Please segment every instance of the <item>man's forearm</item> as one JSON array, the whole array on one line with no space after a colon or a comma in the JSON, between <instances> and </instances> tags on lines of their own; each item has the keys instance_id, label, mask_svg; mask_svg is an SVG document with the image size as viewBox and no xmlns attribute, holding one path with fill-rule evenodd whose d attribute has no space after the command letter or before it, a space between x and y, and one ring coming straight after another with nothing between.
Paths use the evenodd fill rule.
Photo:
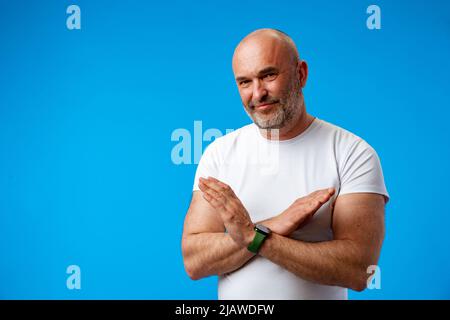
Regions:
<instances>
[{"instance_id":1,"label":"man's forearm","mask_svg":"<svg viewBox=\"0 0 450 320\"><path fill-rule=\"evenodd\" d=\"M365 289L367 277L366 268L368 267L367 258L361 248L357 246L350 240L335 240L323 242L310 243L289 238L276 234L272 234L265 242L261 248L260 255L285 268L303 279L314 282L326 285L332 285L346 287L359 291Z\"/></svg>"},{"instance_id":2,"label":"man's forearm","mask_svg":"<svg viewBox=\"0 0 450 320\"><path fill-rule=\"evenodd\" d=\"M183 240L183 248L186 270L189 275L192 279L198 279L212 275L219 275L234 271L242 266L255 255L249 251L237 245L231 237L226 233L200 233L186 236Z\"/></svg>"},{"instance_id":3,"label":"man's forearm","mask_svg":"<svg viewBox=\"0 0 450 320\"><path fill-rule=\"evenodd\" d=\"M220 275L232 272L240 268L255 255L246 248L239 247L232 238L226 233L202 233L189 235L183 239L183 248L186 264L187 271L191 278L197 279L212 275ZM275 226L275 221L271 218L257 223L263 223L271 228Z\"/></svg>"}]
</instances>

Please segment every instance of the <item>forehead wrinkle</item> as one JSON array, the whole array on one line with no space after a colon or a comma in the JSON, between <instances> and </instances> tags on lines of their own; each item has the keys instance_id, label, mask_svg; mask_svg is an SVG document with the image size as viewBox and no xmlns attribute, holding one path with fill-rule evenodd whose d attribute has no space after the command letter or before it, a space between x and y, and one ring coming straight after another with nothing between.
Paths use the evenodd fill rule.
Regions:
<instances>
[{"instance_id":1,"label":"forehead wrinkle","mask_svg":"<svg viewBox=\"0 0 450 320\"><path fill-rule=\"evenodd\" d=\"M260 77L261 76L265 75L272 72L279 72L279 68L275 66L270 65L261 69L256 72L256 76ZM240 81L248 79L247 78L247 76L242 76L238 75L236 78L236 81Z\"/></svg>"},{"instance_id":2,"label":"forehead wrinkle","mask_svg":"<svg viewBox=\"0 0 450 320\"><path fill-rule=\"evenodd\" d=\"M283 49L277 44L273 45L261 44L263 45L257 44L259 45L248 47L244 47L241 51L237 53L233 62L233 67L236 77L245 76L257 76L262 70L270 67L278 69L281 69L288 63L284 57Z\"/></svg>"}]
</instances>

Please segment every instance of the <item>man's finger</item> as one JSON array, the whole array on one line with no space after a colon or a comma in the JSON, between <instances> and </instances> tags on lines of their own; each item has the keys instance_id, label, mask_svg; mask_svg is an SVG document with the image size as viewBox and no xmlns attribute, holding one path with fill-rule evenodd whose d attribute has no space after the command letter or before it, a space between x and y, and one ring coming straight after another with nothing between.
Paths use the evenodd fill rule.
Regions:
<instances>
[{"instance_id":1,"label":"man's finger","mask_svg":"<svg viewBox=\"0 0 450 320\"><path fill-rule=\"evenodd\" d=\"M198 183L198 186L201 191L203 191L209 187L203 182L202 183L201 177Z\"/></svg>"},{"instance_id":2,"label":"man's finger","mask_svg":"<svg viewBox=\"0 0 450 320\"><path fill-rule=\"evenodd\" d=\"M214 182L221 188L222 192L229 193L229 194L234 196L235 195L234 192L230 186L219 180L213 177L208 177L209 180Z\"/></svg>"},{"instance_id":3,"label":"man's finger","mask_svg":"<svg viewBox=\"0 0 450 320\"><path fill-rule=\"evenodd\" d=\"M329 198L334 194L335 190L334 188L326 188L328 189L323 189L317 190L311 193L306 197L308 197L312 199L317 199L321 201L328 201Z\"/></svg>"},{"instance_id":4,"label":"man's finger","mask_svg":"<svg viewBox=\"0 0 450 320\"><path fill-rule=\"evenodd\" d=\"M217 179L213 177L209 176L208 179L208 180L213 181L219 185L219 186L223 188L227 188L228 186L228 185Z\"/></svg>"},{"instance_id":5,"label":"man's finger","mask_svg":"<svg viewBox=\"0 0 450 320\"><path fill-rule=\"evenodd\" d=\"M199 184L199 186L203 193L206 193L213 198L219 201L223 200L222 199L222 195L214 190L208 187L206 187L203 185L200 187L201 184Z\"/></svg>"},{"instance_id":6,"label":"man's finger","mask_svg":"<svg viewBox=\"0 0 450 320\"><path fill-rule=\"evenodd\" d=\"M206 201L214 208L218 210L222 209L223 207L223 203L212 196L208 193L203 193L203 196Z\"/></svg>"},{"instance_id":7,"label":"man's finger","mask_svg":"<svg viewBox=\"0 0 450 320\"><path fill-rule=\"evenodd\" d=\"M322 192L323 192L323 189L319 190L317 190L307 195L306 197L310 197L313 198Z\"/></svg>"},{"instance_id":8,"label":"man's finger","mask_svg":"<svg viewBox=\"0 0 450 320\"><path fill-rule=\"evenodd\" d=\"M210 187L205 183L203 178L200 178L199 181L198 185L200 189L200 190L204 191L210 189Z\"/></svg>"},{"instance_id":9,"label":"man's finger","mask_svg":"<svg viewBox=\"0 0 450 320\"><path fill-rule=\"evenodd\" d=\"M213 197L210 195L206 193L205 194L204 192L203 197L214 209L218 209L219 207L218 203L217 202L214 197Z\"/></svg>"},{"instance_id":10,"label":"man's finger","mask_svg":"<svg viewBox=\"0 0 450 320\"><path fill-rule=\"evenodd\" d=\"M213 198L223 205L225 205L226 201L227 200L225 196L222 192L218 192L214 190L214 189L207 186L205 182L200 181L199 184L199 186L203 193L207 193L208 194Z\"/></svg>"},{"instance_id":11,"label":"man's finger","mask_svg":"<svg viewBox=\"0 0 450 320\"><path fill-rule=\"evenodd\" d=\"M209 202L213 199L212 198L209 194L205 193L202 193L203 198Z\"/></svg>"},{"instance_id":12,"label":"man's finger","mask_svg":"<svg viewBox=\"0 0 450 320\"><path fill-rule=\"evenodd\" d=\"M331 194L327 192L323 192L325 193L318 194L315 198L314 196L314 199L319 201L322 205L323 204L328 201L331 197Z\"/></svg>"},{"instance_id":13,"label":"man's finger","mask_svg":"<svg viewBox=\"0 0 450 320\"><path fill-rule=\"evenodd\" d=\"M214 190L219 193L223 193L225 191L223 187L216 181L218 181L217 179L213 180L212 180L210 176L208 179L204 179L204 183L210 188Z\"/></svg>"},{"instance_id":14,"label":"man's finger","mask_svg":"<svg viewBox=\"0 0 450 320\"><path fill-rule=\"evenodd\" d=\"M200 190L204 193L208 192L209 190L213 190L207 186L204 182L201 181L200 180L198 185Z\"/></svg>"},{"instance_id":15,"label":"man's finger","mask_svg":"<svg viewBox=\"0 0 450 320\"><path fill-rule=\"evenodd\" d=\"M207 179L203 178L200 177L199 182L199 187L202 191L205 190L212 190L218 193L218 191L216 189L212 188L212 186Z\"/></svg>"}]
</instances>

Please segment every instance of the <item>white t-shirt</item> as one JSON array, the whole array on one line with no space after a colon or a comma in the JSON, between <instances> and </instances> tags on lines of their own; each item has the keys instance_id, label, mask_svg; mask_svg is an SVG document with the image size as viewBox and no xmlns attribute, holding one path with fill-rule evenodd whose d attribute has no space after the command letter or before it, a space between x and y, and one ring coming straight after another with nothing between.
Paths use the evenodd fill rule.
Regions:
<instances>
[{"instance_id":1,"label":"white t-shirt","mask_svg":"<svg viewBox=\"0 0 450 320\"><path fill-rule=\"evenodd\" d=\"M341 194L364 192L383 194L388 201L389 196L386 189L379 159L374 149L362 139L343 129L322 120L316 118L302 134L291 139L282 141L269 140L263 137L254 123L245 126L215 140L208 146L203 154L196 171L193 190L198 190L198 178L212 176L230 185L249 213L253 223L278 215L297 199L319 189L334 187L336 192L332 199L320 208L307 224L293 233L289 237L308 242L333 240L331 203ZM282 267L261 256L256 256L241 268L233 272L219 276L218 299L347 299L347 288L323 285L304 280Z\"/></svg>"}]
</instances>

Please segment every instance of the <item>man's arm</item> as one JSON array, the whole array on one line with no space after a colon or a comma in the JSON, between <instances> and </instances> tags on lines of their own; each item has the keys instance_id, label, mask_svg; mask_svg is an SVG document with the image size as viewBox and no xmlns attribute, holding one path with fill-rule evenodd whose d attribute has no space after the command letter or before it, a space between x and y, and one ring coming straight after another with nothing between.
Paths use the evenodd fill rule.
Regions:
<instances>
[{"instance_id":1,"label":"man's arm","mask_svg":"<svg viewBox=\"0 0 450 320\"><path fill-rule=\"evenodd\" d=\"M215 210L202 196L202 191L193 191L192 200L185 219L182 240L182 250L184 261L186 271L190 278L196 280L211 275L218 275L233 271L239 268L255 255L246 249L240 246L225 232L224 224L220 216Z\"/></svg>"},{"instance_id":2,"label":"man's arm","mask_svg":"<svg viewBox=\"0 0 450 320\"><path fill-rule=\"evenodd\" d=\"M208 194L214 194L214 189L207 187L214 182L203 179L198 183L201 191L194 191L191 203L185 220L182 239L182 250L185 268L190 278L195 280L211 275L219 275L237 270L254 256L246 247L238 244L229 233L225 233L225 225L218 210L207 201ZM288 208L278 215L270 219L261 222L274 232L287 236L303 224L325 203L330 199L334 192L331 188L317 191L298 199ZM252 224L244 207L236 196L228 204L233 206L235 210L240 210L248 219L248 224ZM253 226L250 230L254 236ZM229 232L235 232L231 228ZM240 220L246 222L245 218Z\"/></svg>"},{"instance_id":3,"label":"man's arm","mask_svg":"<svg viewBox=\"0 0 450 320\"><path fill-rule=\"evenodd\" d=\"M370 193L355 193L339 196L336 201L333 216L333 225L334 239L330 241L314 243L308 243L273 234L265 241L259 253L264 257L292 272L302 278L317 283L328 285L335 285L349 288L359 291L365 290L368 277L367 270L368 266L377 264L384 236L384 209L385 201L382 195Z\"/></svg>"},{"instance_id":4,"label":"man's arm","mask_svg":"<svg viewBox=\"0 0 450 320\"><path fill-rule=\"evenodd\" d=\"M370 193L355 193L339 196L335 201L332 226L334 234L334 240L316 243L308 243L291 239L275 233L268 237L261 248L260 254L268 259L294 273L304 279L322 284L342 286L361 291L366 287L367 273L367 267L377 263L384 237L384 209L385 201L382 195ZM240 248L246 249L253 239L254 233L248 214L230 187L217 179L209 178L203 180L206 187L202 189L204 199L215 208L227 230L233 231L228 234ZM293 212L305 212L302 198L298 200L283 213L288 212L287 218L291 218ZM310 201L306 203L306 207L320 207L324 193L319 198L315 197ZM296 208L300 210L290 210Z\"/></svg>"}]
</instances>

